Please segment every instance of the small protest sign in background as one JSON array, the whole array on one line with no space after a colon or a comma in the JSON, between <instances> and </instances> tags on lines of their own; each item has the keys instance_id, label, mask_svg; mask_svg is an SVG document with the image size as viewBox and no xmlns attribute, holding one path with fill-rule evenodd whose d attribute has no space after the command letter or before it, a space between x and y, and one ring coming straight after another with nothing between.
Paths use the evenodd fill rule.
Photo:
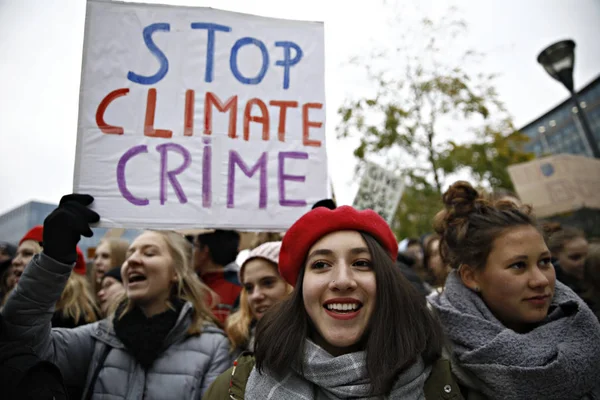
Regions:
<instances>
[{"instance_id":1,"label":"small protest sign in background","mask_svg":"<svg viewBox=\"0 0 600 400\"><path fill-rule=\"evenodd\" d=\"M363 175L358 192L353 202L353 206L358 209L371 209L375 211L390 224L392 223L396 210L404 189L404 182L401 176L385 169L373 163L367 162Z\"/></svg>"},{"instance_id":2,"label":"small protest sign in background","mask_svg":"<svg viewBox=\"0 0 600 400\"><path fill-rule=\"evenodd\" d=\"M325 148L324 41L322 23L281 20L204 8L111 2L89 0L87 7L74 186L76 192L92 194L95 198L94 207L102 217L101 225L109 227L188 228L234 228L242 230L282 230L287 228L315 202L327 196L327 160Z\"/></svg>"}]
</instances>

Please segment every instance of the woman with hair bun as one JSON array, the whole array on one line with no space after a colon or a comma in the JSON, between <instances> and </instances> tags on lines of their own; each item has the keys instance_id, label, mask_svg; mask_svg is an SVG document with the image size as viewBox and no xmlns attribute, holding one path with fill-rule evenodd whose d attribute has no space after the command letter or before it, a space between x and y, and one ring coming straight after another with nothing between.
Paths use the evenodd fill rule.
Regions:
<instances>
[{"instance_id":1,"label":"woman with hair bun","mask_svg":"<svg viewBox=\"0 0 600 400\"><path fill-rule=\"evenodd\" d=\"M453 371L467 394L467 399L527 400L532 399L600 399L600 325L592 312L574 292L556 280L550 252L529 208L510 201L488 202L467 182L459 181L452 185L443 196L445 207L435 218L434 228L441 237L440 248L443 260L454 270L449 274L443 293L429 296L430 304L437 310L452 345L451 353Z\"/></svg>"}]
</instances>

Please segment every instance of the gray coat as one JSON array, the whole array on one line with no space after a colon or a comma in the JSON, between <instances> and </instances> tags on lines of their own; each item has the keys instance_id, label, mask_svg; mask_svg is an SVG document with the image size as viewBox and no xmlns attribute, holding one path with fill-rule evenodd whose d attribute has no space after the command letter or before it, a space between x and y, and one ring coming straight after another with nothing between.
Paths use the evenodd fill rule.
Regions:
<instances>
[{"instance_id":1,"label":"gray coat","mask_svg":"<svg viewBox=\"0 0 600 400\"><path fill-rule=\"evenodd\" d=\"M39 356L56 364L59 368L67 385L85 387L88 391L92 374L104 350L108 348L108 353L93 387L92 399L112 400L121 399L199 399L218 375L230 367L229 342L221 330L208 324L201 335L189 336L186 331L191 322L192 304L185 304L175 325L166 338L166 349L147 371L139 365L115 334L112 324L106 320L72 329L52 328L50 321L56 303L72 270L72 266L59 263L43 254L35 256L26 268L17 287L10 296L2 312L5 333L10 341L30 345Z\"/></svg>"}]
</instances>

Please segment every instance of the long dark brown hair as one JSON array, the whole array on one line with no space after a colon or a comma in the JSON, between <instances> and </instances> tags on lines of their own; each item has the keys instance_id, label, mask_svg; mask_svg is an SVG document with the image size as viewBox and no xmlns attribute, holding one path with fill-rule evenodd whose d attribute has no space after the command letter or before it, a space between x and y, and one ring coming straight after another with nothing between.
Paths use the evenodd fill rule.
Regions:
<instances>
[{"instance_id":1,"label":"long dark brown hair","mask_svg":"<svg viewBox=\"0 0 600 400\"><path fill-rule=\"evenodd\" d=\"M420 355L427 366L440 357L444 339L442 328L437 318L428 308L424 299L401 273L399 269L378 241L367 233L360 233L369 249L376 278L376 294L375 307L362 341L367 355L367 373L371 386L371 394L378 396L389 394L399 374L412 365ZM289 298L272 307L267 312L258 323L255 347L256 366L259 372L278 373L289 370L290 365L301 371L305 339L316 331L306 311L302 296L303 286L304 268L302 268L297 281L297 285Z\"/></svg>"}]
</instances>

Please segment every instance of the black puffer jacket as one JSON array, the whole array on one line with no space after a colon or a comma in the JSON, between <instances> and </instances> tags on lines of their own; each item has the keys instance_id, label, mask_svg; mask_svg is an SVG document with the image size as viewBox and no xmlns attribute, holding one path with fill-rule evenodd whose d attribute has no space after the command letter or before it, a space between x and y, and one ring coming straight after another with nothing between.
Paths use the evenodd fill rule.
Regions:
<instances>
[{"instance_id":1,"label":"black puffer jacket","mask_svg":"<svg viewBox=\"0 0 600 400\"><path fill-rule=\"evenodd\" d=\"M29 346L4 343L0 334L0 393L3 400L46 400L50 399L65 400L69 398L60 372L56 365L40 359ZM0 332L3 320L0 314Z\"/></svg>"}]
</instances>

